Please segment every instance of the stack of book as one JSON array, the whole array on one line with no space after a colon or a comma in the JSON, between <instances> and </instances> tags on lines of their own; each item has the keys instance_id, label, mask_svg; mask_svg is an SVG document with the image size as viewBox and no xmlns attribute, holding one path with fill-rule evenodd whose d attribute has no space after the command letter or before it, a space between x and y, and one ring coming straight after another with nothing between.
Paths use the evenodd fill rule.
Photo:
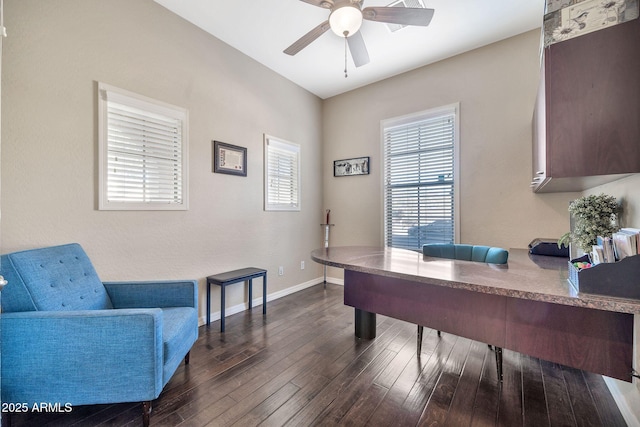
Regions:
<instances>
[{"instance_id":1,"label":"stack of book","mask_svg":"<svg viewBox=\"0 0 640 427\"><path fill-rule=\"evenodd\" d=\"M593 245L592 250L592 260L593 264L606 263L612 263L623 259L629 256L637 255L639 253L638 248L640 241L640 229L634 228L622 228L618 232L613 233L612 237L598 237L597 245Z\"/></svg>"}]
</instances>

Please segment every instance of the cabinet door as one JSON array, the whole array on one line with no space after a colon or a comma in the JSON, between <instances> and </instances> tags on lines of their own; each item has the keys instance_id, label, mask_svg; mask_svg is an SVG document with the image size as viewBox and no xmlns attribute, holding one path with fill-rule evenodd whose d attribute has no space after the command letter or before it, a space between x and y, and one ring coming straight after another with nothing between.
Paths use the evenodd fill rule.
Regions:
<instances>
[{"instance_id":1,"label":"cabinet door","mask_svg":"<svg viewBox=\"0 0 640 427\"><path fill-rule=\"evenodd\" d=\"M632 21L549 46L545 49L546 77L547 175L556 178L640 172L640 19Z\"/></svg>"}]
</instances>

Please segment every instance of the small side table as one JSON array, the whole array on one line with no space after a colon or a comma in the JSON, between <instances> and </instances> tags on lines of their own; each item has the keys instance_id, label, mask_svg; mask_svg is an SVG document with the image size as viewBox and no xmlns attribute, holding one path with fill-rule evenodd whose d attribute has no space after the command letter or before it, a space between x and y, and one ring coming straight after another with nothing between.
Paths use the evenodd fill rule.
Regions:
<instances>
[{"instance_id":1,"label":"small side table","mask_svg":"<svg viewBox=\"0 0 640 427\"><path fill-rule=\"evenodd\" d=\"M209 276L207 278L207 302L206 323L208 327L210 323L210 311L211 307L210 298L210 288L212 284L220 286L221 290L221 315L220 332L225 332L225 287L235 283L249 281L249 309L252 309L252 280L258 277L262 277L263 285L263 315L266 315L267 289L267 270L250 267Z\"/></svg>"}]
</instances>

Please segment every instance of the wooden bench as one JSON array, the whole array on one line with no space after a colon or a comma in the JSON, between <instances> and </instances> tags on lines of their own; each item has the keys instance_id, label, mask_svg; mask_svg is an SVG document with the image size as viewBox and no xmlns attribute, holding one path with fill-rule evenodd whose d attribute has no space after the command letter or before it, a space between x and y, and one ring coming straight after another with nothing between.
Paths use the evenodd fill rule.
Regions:
<instances>
[{"instance_id":1,"label":"wooden bench","mask_svg":"<svg viewBox=\"0 0 640 427\"><path fill-rule=\"evenodd\" d=\"M212 284L220 286L221 290L221 315L220 332L225 332L225 287L235 283L249 281L249 300L248 304L250 310L252 307L252 280L258 277L262 277L263 285L263 315L266 315L267 289L267 270L250 267L213 275L207 277L207 306L206 315L207 319L206 323L208 328L210 321L210 313L211 309L210 296L210 288Z\"/></svg>"}]
</instances>

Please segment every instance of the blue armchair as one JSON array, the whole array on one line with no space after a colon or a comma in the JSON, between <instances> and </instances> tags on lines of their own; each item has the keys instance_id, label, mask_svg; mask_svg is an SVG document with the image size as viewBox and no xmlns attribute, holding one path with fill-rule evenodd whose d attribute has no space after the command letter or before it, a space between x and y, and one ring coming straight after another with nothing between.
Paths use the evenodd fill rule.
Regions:
<instances>
[{"instance_id":1,"label":"blue armchair","mask_svg":"<svg viewBox=\"0 0 640 427\"><path fill-rule=\"evenodd\" d=\"M2 255L0 273L9 282L2 291L1 337L2 341L1 382L2 402L32 405L43 402L64 406L128 402L143 402L143 424L148 425L152 400L156 399L183 359L188 363L190 350L198 336L197 283L193 281L136 282L102 283L84 250L77 243Z\"/></svg>"}]
</instances>

